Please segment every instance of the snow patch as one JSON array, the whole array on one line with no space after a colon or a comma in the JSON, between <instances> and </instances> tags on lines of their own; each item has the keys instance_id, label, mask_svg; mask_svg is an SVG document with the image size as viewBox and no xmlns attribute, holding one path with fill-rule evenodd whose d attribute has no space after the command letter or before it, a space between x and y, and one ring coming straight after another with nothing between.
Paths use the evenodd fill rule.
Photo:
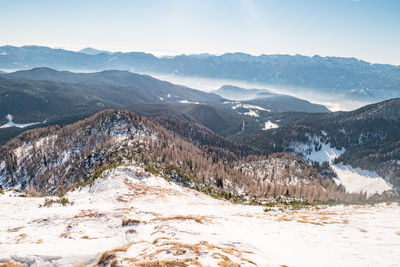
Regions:
<instances>
[{"instance_id":1,"label":"snow patch","mask_svg":"<svg viewBox=\"0 0 400 267\"><path fill-rule=\"evenodd\" d=\"M328 162L333 170L337 173L337 177L335 180L336 183L345 186L347 192L351 193L356 192L366 192L368 196L370 196L376 193L380 194L387 190L391 190L392 188L384 179L374 172L369 171L358 168L352 168L351 166L340 163L335 165L333 161L345 152L345 148L338 149L330 146L330 144L321 142L320 137L315 137L311 138L309 135L310 144L306 144L302 143L292 144L290 148L293 149L296 154L300 154L304 158L310 161L315 161L321 163Z\"/></svg>"},{"instance_id":2,"label":"snow patch","mask_svg":"<svg viewBox=\"0 0 400 267\"><path fill-rule=\"evenodd\" d=\"M331 165L333 169L336 173L338 177L335 181L338 184L343 184L345 187L347 192L353 193L354 192L358 193L362 191L367 193L368 197L376 193L380 194L387 190L391 190L392 188L385 180L376 173L358 168L353 168L350 166L340 163Z\"/></svg>"},{"instance_id":3,"label":"snow patch","mask_svg":"<svg viewBox=\"0 0 400 267\"><path fill-rule=\"evenodd\" d=\"M333 162L334 160L345 152L344 148L339 149L331 147L329 143L323 143L319 137L312 137L308 136L310 141L309 144L299 143L292 143L289 148L293 150L295 154L300 154L304 158L310 161L315 161L320 163L327 162Z\"/></svg>"},{"instance_id":4,"label":"snow patch","mask_svg":"<svg viewBox=\"0 0 400 267\"><path fill-rule=\"evenodd\" d=\"M254 117L259 117L259 115L257 111L253 110L250 109L248 112L245 112L242 114Z\"/></svg>"},{"instance_id":5,"label":"snow patch","mask_svg":"<svg viewBox=\"0 0 400 267\"><path fill-rule=\"evenodd\" d=\"M8 121L9 122L1 126L0 127L1 128L8 128L12 127L23 128L28 127L34 125L40 124L40 122L26 123L25 124L15 123L13 121L13 115L9 114L8 113L6 117Z\"/></svg>"},{"instance_id":6,"label":"snow patch","mask_svg":"<svg viewBox=\"0 0 400 267\"><path fill-rule=\"evenodd\" d=\"M201 103L197 102L193 102L186 100L183 100L179 101L179 103L186 104L197 104L197 105Z\"/></svg>"},{"instance_id":7,"label":"snow patch","mask_svg":"<svg viewBox=\"0 0 400 267\"><path fill-rule=\"evenodd\" d=\"M233 106L232 105L232 109L234 109L234 110L238 108L254 109L262 111L267 111L267 110L259 106L247 104L243 104L239 103L240 104L237 104Z\"/></svg>"},{"instance_id":8,"label":"snow patch","mask_svg":"<svg viewBox=\"0 0 400 267\"><path fill-rule=\"evenodd\" d=\"M275 128L279 128L279 125L274 123L270 121L269 121L265 122L265 124L263 130L273 129Z\"/></svg>"}]
</instances>

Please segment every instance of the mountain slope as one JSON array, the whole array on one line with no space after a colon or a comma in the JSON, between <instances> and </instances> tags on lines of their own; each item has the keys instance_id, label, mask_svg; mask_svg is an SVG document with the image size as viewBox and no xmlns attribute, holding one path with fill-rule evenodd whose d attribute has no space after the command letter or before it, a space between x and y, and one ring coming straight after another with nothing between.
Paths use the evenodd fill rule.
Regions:
<instances>
[{"instance_id":1,"label":"mountain slope","mask_svg":"<svg viewBox=\"0 0 400 267\"><path fill-rule=\"evenodd\" d=\"M164 101L168 102L185 100L195 102L217 102L223 99L217 95L206 93L201 91L159 80L147 75L142 75L125 71L111 70L94 73L76 73L65 71L58 71L47 68L37 68L26 71L19 71L1 76L4 78L8 78L17 80L46 81L90 87L94 87L98 90L90 93L96 93L100 97L108 90L112 90L112 94L118 94L119 96L118 100L113 101L126 104L129 100L131 103L150 102L160 102ZM110 98L111 94L104 96Z\"/></svg>"},{"instance_id":2,"label":"mountain slope","mask_svg":"<svg viewBox=\"0 0 400 267\"><path fill-rule=\"evenodd\" d=\"M135 104L180 102L187 103L197 103L222 102L222 98L216 95L161 81L145 75L140 75L124 71L105 71L98 73L75 73L64 71L58 71L47 68L39 68L30 70L5 74L0 77L0 126L7 122L6 115L12 113L15 122L24 123L42 122L46 125L57 123L69 123L71 117L83 118L100 110L113 107L114 108L129 107ZM0 144L15 136L13 132L24 131L11 128L7 129L0 129Z\"/></svg>"},{"instance_id":3,"label":"mountain slope","mask_svg":"<svg viewBox=\"0 0 400 267\"><path fill-rule=\"evenodd\" d=\"M400 113L400 99L394 99L367 106L351 112L338 112L327 114L312 114L296 120L293 125L265 131L248 131L239 136L231 137L234 141L256 146L260 148L271 152L288 151L294 151L302 145L302 152L297 151L305 156L309 153L316 152L326 145L341 151L333 160L338 164L342 162L352 167L375 172L382 177L399 192L400 188L400 167L399 162L400 156L399 151L400 137L398 133L400 129L399 117Z\"/></svg>"},{"instance_id":4,"label":"mountain slope","mask_svg":"<svg viewBox=\"0 0 400 267\"><path fill-rule=\"evenodd\" d=\"M169 131L154 121L127 111L103 111L85 120L63 127L54 126L27 131L0 148L0 184L4 187L16 187L34 194L42 193L61 194L79 185L91 183L106 169L121 164L138 164L150 171L164 176L180 184L213 194L221 195L228 198L246 199L250 197L262 199L284 195L314 200L355 200L361 196L346 194L330 180L322 179L316 171L298 157L287 154L273 154L266 157L256 156L228 162L221 155L226 155L228 152L218 154L208 150L203 145L196 146Z\"/></svg>"}]
</instances>

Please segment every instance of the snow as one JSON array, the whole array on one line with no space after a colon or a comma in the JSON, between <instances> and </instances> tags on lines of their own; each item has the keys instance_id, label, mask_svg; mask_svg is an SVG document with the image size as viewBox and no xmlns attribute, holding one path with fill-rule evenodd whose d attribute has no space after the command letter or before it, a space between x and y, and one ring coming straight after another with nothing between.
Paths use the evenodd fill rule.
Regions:
<instances>
[{"instance_id":1,"label":"snow","mask_svg":"<svg viewBox=\"0 0 400 267\"><path fill-rule=\"evenodd\" d=\"M345 152L345 148L338 149L333 147L328 143L322 143L319 137L309 137L311 145L302 143L294 143L289 147L297 154L301 154L305 158L310 161L315 161L320 163L327 162L331 162ZM315 144L321 145L321 149L318 151L315 150Z\"/></svg>"},{"instance_id":2,"label":"snow","mask_svg":"<svg viewBox=\"0 0 400 267\"><path fill-rule=\"evenodd\" d=\"M38 124L40 124L40 122L36 122L23 124L15 123L13 121L13 115L9 114L8 113L6 117L8 121L9 122L1 126L0 127L1 128L5 128L14 127L23 128Z\"/></svg>"},{"instance_id":3,"label":"snow","mask_svg":"<svg viewBox=\"0 0 400 267\"><path fill-rule=\"evenodd\" d=\"M9 122L1 126L0 127L1 128L9 128L11 127L24 128L35 125L40 124L40 122L36 122L23 124L15 123L11 121L9 121Z\"/></svg>"},{"instance_id":4,"label":"snow","mask_svg":"<svg viewBox=\"0 0 400 267\"><path fill-rule=\"evenodd\" d=\"M18 193L11 191L0 194L0 262L13 261L32 266L72 266L81 264L90 265L96 264L102 253L108 250L120 248L114 255L118 266L130 266L134 264L159 260L175 260L194 259L203 266L216 266L227 260L245 266L395 266L400 260L399 252L400 247L399 232L400 208L398 204L368 206L326 207L319 210L309 210L266 213L261 206L239 205L212 198L201 193L185 188L144 172L139 166L121 166L96 180L93 185L66 194L67 199L76 203L71 206L54 205L50 207L38 207L44 202L44 198L18 197ZM121 226L124 219L138 220L127 226Z\"/></svg>"},{"instance_id":5,"label":"snow","mask_svg":"<svg viewBox=\"0 0 400 267\"><path fill-rule=\"evenodd\" d=\"M245 115L246 115L254 117L259 117L259 115L257 111L253 110L250 109L248 112L242 113Z\"/></svg>"},{"instance_id":6,"label":"snow","mask_svg":"<svg viewBox=\"0 0 400 267\"><path fill-rule=\"evenodd\" d=\"M361 192L359 191L367 192L369 196L375 193L380 194L387 190L391 190L392 188L385 180L376 173L358 168L353 168L350 166L340 163L332 166L332 167L337 174L339 178L334 181L339 184L343 184L348 192Z\"/></svg>"},{"instance_id":7,"label":"snow","mask_svg":"<svg viewBox=\"0 0 400 267\"><path fill-rule=\"evenodd\" d=\"M265 124L263 130L273 129L275 128L279 128L279 125L270 121L269 121L265 122Z\"/></svg>"},{"instance_id":8,"label":"snow","mask_svg":"<svg viewBox=\"0 0 400 267\"><path fill-rule=\"evenodd\" d=\"M8 53L4 51L0 52L1 57L2 56L4 56L8 55Z\"/></svg>"},{"instance_id":9,"label":"snow","mask_svg":"<svg viewBox=\"0 0 400 267\"><path fill-rule=\"evenodd\" d=\"M345 152L345 148L338 149L333 147L328 143L322 143L319 137L309 137L312 144L294 143L289 147L294 150L294 153L302 155L306 159L310 161L315 161L321 163L328 162L333 170L337 173L337 177L335 180L336 183L345 186L347 192L351 193L366 192L368 196L370 196L376 193L380 194L387 190L391 190L392 186L390 185L381 177L377 173L346 165L342 163L336 164L333 161ZM315 150L315 144L321 145L321 149L318 151Z\"/></svg>"},{"instance_id":10,"label":"snow","mask_svg":"<svg viewBox=\"0 0 400 267\"><path fill-rule=\"evenodd\" d=\"M179 101L179 103L188 104L201 104L198 102L191 102L187 100L183 100Z\"/></svg>"},{"instance_id":11,"label":"snow","mask_svg":"<svg viewBox=\"0 0 400 267\"><path fill-rule=\"evenodd\" d=\"M232 109L234 109L234 110L238 108L254 109L264 111L265 111L267 110L261 107L256 105L244 104L238 103L240 104L237 104L233 106L232 105Z\"/></svg>"}]
</instances>

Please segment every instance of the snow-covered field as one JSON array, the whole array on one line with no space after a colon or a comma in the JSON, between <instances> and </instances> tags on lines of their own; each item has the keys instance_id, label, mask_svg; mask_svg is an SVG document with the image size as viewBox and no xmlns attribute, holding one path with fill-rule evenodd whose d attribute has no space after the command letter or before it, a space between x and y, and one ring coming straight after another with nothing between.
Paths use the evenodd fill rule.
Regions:
<instances>
[{"instance_id":1,"label":"snow-covered field","mask_svg":"<svg viewBox=\"0 0 400 267\"><path fill-rule=\"evenodd\" d=\"M92 186L70 192L65 196L75 204L64 206L57 204L50 207L39 207L46 199L40 198L19 197L20 193L8 191L0 195L0 262L12 261L31 266L72 266L80 264L89 265L114 262L115 266L170 266L232 266L236 263L245 266L396 266L400 261L400 206L396 204L369 206L331 207L313 210L275 212L264 212L262 207L239 205L212 198L196 191L181 187L162 178L150 175L140 168L131 166L117 168L103 178L98 178Z\"/></svg>"}]
</instances>

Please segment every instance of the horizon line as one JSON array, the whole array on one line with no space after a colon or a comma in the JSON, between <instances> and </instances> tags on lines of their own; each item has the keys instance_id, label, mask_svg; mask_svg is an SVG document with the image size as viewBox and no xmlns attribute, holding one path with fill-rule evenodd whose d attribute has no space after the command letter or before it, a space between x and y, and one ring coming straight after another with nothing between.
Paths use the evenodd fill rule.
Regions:
<instances>
[{"instance_id":1,"label":"horizon line","mask_svg":"<svg viewBox=\"0 0 400 267\"><path fill-rule=\"evenodd\" d=\"M330 55L323 55L317 54L309 55L294 53L295 54L287 53L273 53L269 54L263 53L254 53L238 51L226 51L222 53L205 52L201 52L183 53L175 51L157 50L151 50L147 51L141 50L127 50L129 49L117 50L100 48L96 48L92 46L86 46L82 48L76 48L74 49L66 46L62 47L62 46L39 45L31 44L17 45L13 45L5 44L0 47L14 47L18 48L27 47L40 47L49 48L54 50L59 49L66 51L74 52L89 55L91 55L80 51L88 48L106 52L110 52L111 54L122 53L141 53L150 54L158 58L185 56L205 55L207 54L211 56L222 56L228 54L243 54L248 55L253 57L268 56L298 56L312 58L314 57L329 58L355 59L362 62L368 63L371 65L388 65L398 67L400 67L400 64L397 65L389 63L378 62L374 62L355 57L351 57Z\"/></svg>"}]
</instances>

